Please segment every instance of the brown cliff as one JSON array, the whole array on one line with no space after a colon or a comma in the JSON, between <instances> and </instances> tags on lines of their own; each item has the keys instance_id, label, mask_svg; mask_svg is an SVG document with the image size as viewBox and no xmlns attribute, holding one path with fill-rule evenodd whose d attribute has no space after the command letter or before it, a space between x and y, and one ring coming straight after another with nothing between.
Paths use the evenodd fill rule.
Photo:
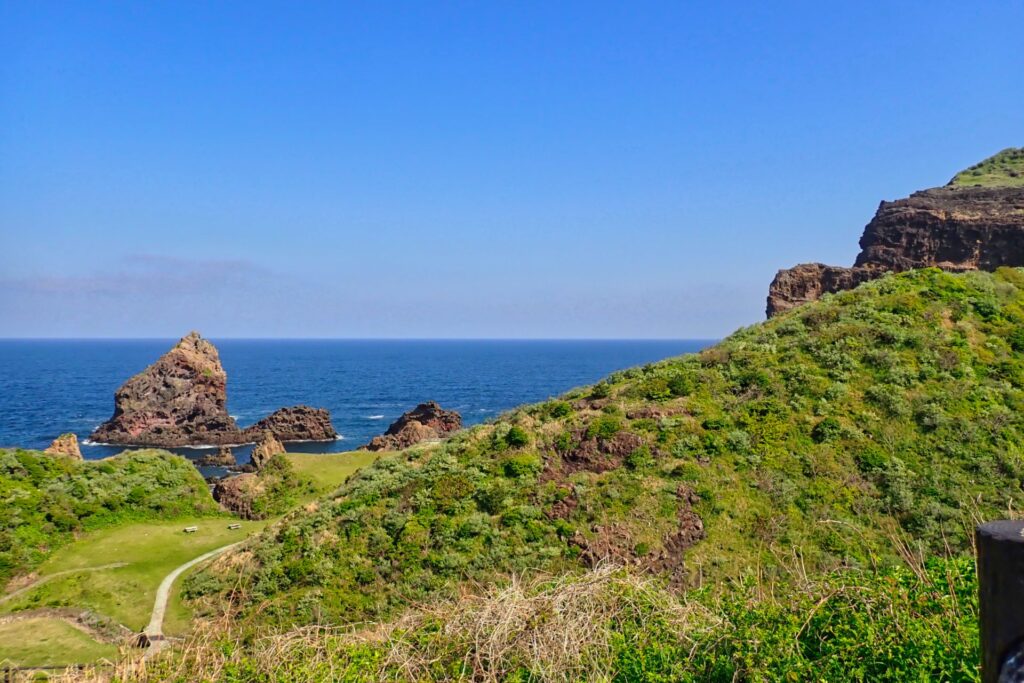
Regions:
<instances>
[{"instance_id":1,"label":"brown cliff","mask_svg":"<svg viewBox=\"0 0 1024 683\"><path fill-rule=\"evenodd\" d=\"M1008 149L958 175L945 187L916 192L908 198L882 203L860 239L861 251L852 267L827 266L822 264L803 264L778 272L770 287L766 311L769 317L826 294L849 289L886 273L929 267L938 267L949 271L992 270L1001 266L1024 266L1024 149ZM975 171L994 168L997 172L981 174ZM976 179L985 184L970 185Z\"/></svg>"},{"instance_id":2,"label":"brown cliff","mask_svg":"<svg viewBox=\"0 0 1024 683\"><path fill-rule=\"evenodd\" d=\"M83 459L79 446L77 436L73 433L66 433L58 436L44 452L48 454L70 457L79 460Z\"/></svg>"}]
</instances>

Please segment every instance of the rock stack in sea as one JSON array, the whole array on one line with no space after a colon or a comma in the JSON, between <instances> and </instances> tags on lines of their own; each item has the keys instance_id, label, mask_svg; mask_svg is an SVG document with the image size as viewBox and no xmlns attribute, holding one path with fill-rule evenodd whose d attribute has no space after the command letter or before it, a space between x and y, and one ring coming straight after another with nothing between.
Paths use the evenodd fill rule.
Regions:
<instances>
[{"instance_id":1,"label":"rock stack in sea","mask_svg":"<svg viewBox=\"0 0 1024 683\"><path fill-rule=\"evenodd\" d=\"M770 286L766 309L769 317L829 293L850 289L888 273L935 266L949 271L994 270L1001 266L1024 266L1024 149L1010 148L959 174L947 186L917 192L904 199L882 203L860 239L861 251L852 267L830 266L819 263L810 263L779 271Z\"/></svg>"},{"instance_id":2,"label":"rock stack in sea","mask_svg":"<svg viewBox=\"0 0 1024 683\"><path fill-rule=\"evenodd\" d=\"M247 429L241 430L227 411L227 375L221 364L216 347L193 331L151 365L125 382L115 393L114 414L89 437L93 442L126 445L166 447L251 443L262 437L263 432L269 430L281 441L318 441L338 438L327 410L301 406L280 409Z\"/></svg>"},{"instance_id":3,"label":"rock stack in sea","mask_svg":"<svg viewBox=\"0 0 1024 683\"><path fill-rule=\"evenodd\" d=\"M372 451L400 450L420 442L440 438L461 428L462 424L461 416L458 412L443 409L436 402L430 401L419 405L412 410L405 413L389 427L385 434L375 437L362 448Z\"/></svg>"}]
</instances>

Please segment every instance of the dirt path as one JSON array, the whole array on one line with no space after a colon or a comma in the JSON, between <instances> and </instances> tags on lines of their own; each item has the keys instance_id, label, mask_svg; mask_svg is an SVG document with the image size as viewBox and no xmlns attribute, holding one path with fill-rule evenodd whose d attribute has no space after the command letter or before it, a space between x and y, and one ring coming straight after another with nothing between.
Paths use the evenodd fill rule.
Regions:
<instances>
[{"instance_id":1,"label":"dirt path","mask_svg":"<svg viewBox=\"0 0 1024 683\"><path fill-rule=\"evenodd\" d=\"M213 550L193 559L178 567L165 577L158 588L150 621L143 632L150 638L150 646L146 656L154 654L164 647L165 642L162 630L162 626L171 589L176 579L183 573L194 566L206 560L216 556L241 543L237 542Z\"/></svg>"},{"instance_id":2,"label":"dirt path","mask_svg":"<svg viewBox=\"0 0 1024 683\"><path fill-rule=\"evenodd\" d=\"M39 586L47 582L60 577L81 572L91 572L122 567L128 564L124 562L117 562L99 566L65 570L46 575L12 592L0 597L0 605Z\"/></svg>"}]
</instances>

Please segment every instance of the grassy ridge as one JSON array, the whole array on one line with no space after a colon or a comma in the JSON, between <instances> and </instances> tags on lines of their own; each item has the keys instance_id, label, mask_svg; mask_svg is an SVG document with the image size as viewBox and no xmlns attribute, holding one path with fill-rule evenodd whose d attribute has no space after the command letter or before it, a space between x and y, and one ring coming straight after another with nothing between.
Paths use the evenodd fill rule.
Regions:
<instances>
[{"instance_id":1,"label":"grassy ridge","mask_svg":"<svg viewBox=\"0 0 1024 683\"><path fill-rule=\"evenodd\" d=\"M218 510L201 475L187 460L163 451L148 450L130 451L99 461L83 461L20 450L0 450L0 500L4 508L0 520L0 584L17 573L31 569L80 532L106 528L129 521L152 520L216 514Z\"/></svg>"},{"instance_id":2,"label":"grassy ridge","mask_svg":"<svg viewBox=\"0 0 1024 683\"><path fill-rule=\"evenodd\" d=\"M455 593L468 581L487 581L520 572L577 570L605 557L667 577L675 586L711 585L756 573L769 582L794 555L809 573L899 565L892 538L904 538L926 555L967 553L971 522L1022 506L1024 377L1024 272L1007 268L996 273L950 274L931 269L887 277L741 331L707 351L626 371L558 400L513 411L496 423L469 430L433 450L415 450L376 461L316 506L287 517L238 556L188 580L186 593L214 608L234 598L242 619L260 623L347 622L393 616L401 606Z\"/></svg>"},{"instance_id":3,"label":"grassy ridge","mask_svg":"<svg viewBox=\"0 0 1024 683\"><path fill-rule=\"evenodd\" d=\"M950 181L949 186L970 186L979 185L989 187L1019 187L1024 186L1024 148L1008 148L959 173Z\"/></svg>"}]
</instances>

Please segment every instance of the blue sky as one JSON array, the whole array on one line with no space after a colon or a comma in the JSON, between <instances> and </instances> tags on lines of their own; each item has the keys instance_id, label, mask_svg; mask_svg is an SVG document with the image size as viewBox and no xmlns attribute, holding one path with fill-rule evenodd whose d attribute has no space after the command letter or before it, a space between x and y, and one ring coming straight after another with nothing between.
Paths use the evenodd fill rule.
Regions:
<instances>
[{"instance_id":1,"label":"blue sky","mask_svg":"<svg viewBox=\"0 0 1024 683\"><path fill-rule=\"evenodd\" d=\"M195 327L212 337L719 337L762 318L767 286L777 269L806 261L852 264L859 235L880 201L946 182L956 171L1004 147L1024 145L1024 2L776 3L382 3L0 2L0 336L176 337Z\"/></svg>"}]
</instances>

